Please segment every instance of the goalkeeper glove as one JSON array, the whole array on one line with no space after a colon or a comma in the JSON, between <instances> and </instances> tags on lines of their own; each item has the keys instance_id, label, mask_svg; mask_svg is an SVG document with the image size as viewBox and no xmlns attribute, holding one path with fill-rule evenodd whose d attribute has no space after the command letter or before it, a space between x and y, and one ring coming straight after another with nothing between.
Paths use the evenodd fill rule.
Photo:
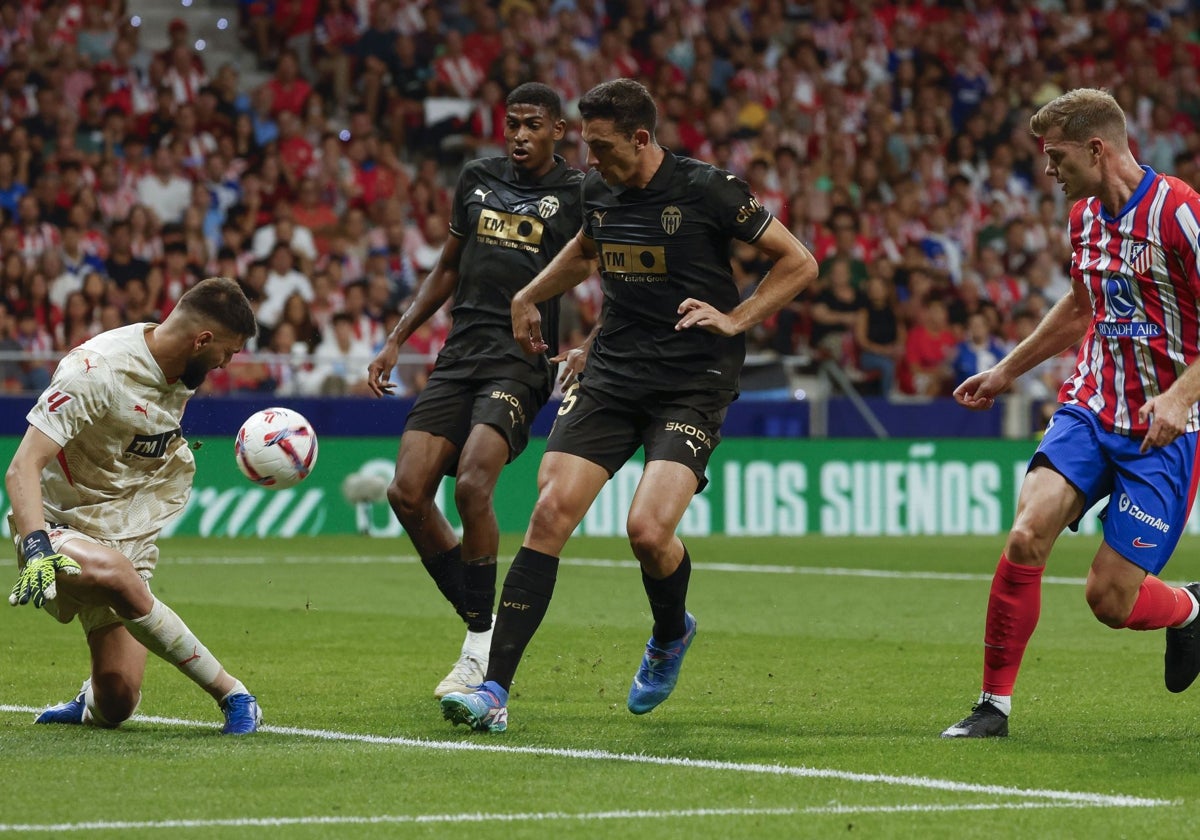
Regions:
<instances>
[{"instance_id":1,"label":"goalkeeper glove","mask_svg":"<svg viewBox=\"0 0 1200 840\"><path fill-rule=\"evenodd\" d=\"M22 542L22 554L25 560L25 564L9 596L10 606L23 605L31 601L36 608L41 608L47 600L53 600L56 596L56 574L60 571L69 575L79 575L82 569L76 561L54 551L47 533L43 530L37 530L25 536Z\"/></svg>"}]
</instances>

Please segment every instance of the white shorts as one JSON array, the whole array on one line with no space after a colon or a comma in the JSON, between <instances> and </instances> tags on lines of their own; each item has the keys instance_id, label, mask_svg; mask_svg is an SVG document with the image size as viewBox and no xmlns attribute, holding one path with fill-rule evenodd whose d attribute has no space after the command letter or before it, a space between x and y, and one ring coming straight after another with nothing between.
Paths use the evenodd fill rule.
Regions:
<instances>
[{"instance_id":1,"label":"white shorts","mask_svg":"<svg viewBox=\"0 0 1200 840\"><path fill-rule=\"evenodd\" d=\"M123 540L102 539L66 526L47 523L45 527L54 551L71 556L70 550L62 551L64 546L75 540L80 540L112 548L120 553L130 561L147 586L157 562L159 553L154 536ZM77 615L86 635L102 627L121 622L120 617L108 606L88 603L64 594L44 603L43 609L61 623L68 625ZM9 527L17 552L17 564L19 570L24 568L24 559L20 550L20 537L10 514Z\"/></svg>"}]
</instances>

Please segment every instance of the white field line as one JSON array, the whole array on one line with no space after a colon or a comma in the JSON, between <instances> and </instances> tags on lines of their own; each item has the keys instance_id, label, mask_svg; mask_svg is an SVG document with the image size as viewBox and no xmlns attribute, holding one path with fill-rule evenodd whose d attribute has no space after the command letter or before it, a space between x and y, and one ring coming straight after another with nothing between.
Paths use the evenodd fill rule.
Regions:
<instances>
[{"instance_id":1,"label":"white field line","mask_svg":"<svg viewBox=\"0 0 1200 840\"><path fill-rule=\"evenodd\" d=\"M717 572L763 574L798 575L976 582L991 582L993 573L950 573L923 571L903 571L830 567L810 567L764 564L737 564L693 561L692 569ZM169 557L162 561L167 565L290 565L409 565L419 563L419 557L407 555L387 556L357 555L342 555L323 557L312 556L290 557L273 557L257 556L224 558L203 556ZM561 565L606 568L638 568L637 561L600 558L568 558L561 558ZM1047 584L1082 586L1087 582L1084 578L1045 575L1042 580Z\"/></svg>"},{"instance_id":2,"label":"white field line","mask_svg":"<svg viewBox=\"0 0 1200 840\"><path fill-rule=\"evenodd\" d=\"M989 785L917 776L899 776L821 768L721 761L594 750L507 745L485 742L479 739L455 741L434 741L396 736L384 736L281 726L265 725L260 727L259 732L339 742L351 742L447 752L481 752L514 755L529 755L595 761L603 761L803 778L829 779L852 782L994 796L1005 796L1099 807L1155 807L1174 804L1170 801L1123 795ZM133 721L186 727L215 728L212 722L154 716L134 715ZM0 705L0 712L37 713L41 708L25 706Z\"/></svg>"},{"instance_id":3,"label":"white field line","mask_svg":"<svg viewBox=\"0 0 1200 840\"><path fill-rule=\"evenodd\" d=\"M433 814L415 815L267 817L257 818L250 817L205 820L189 819L146 821L98 821L46 824L0 824L0 833L50 833L113 830L150 830L227 827L260 827L264 828L317 825L380 825L393 824L561 822L591 822L630 820L758 816L832 815L836 816L911 813L940 813L1094 807L1084 803L1015 802L1011 803L982 803L957 805L923 804L883 806L818 806L802 808L645 810L631 810L573 813L557 812Z\"/></svg>"}]
</instances>

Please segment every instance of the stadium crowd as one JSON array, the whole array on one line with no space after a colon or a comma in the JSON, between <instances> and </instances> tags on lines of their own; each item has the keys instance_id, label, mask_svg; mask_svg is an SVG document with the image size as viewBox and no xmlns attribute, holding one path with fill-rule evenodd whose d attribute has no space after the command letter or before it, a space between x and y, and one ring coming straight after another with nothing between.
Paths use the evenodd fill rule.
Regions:
<instances>
[{"instance_id":1,"label":"stadium crowd","mask_svg":"<svg viewBox=\"0 0 1200 840\"><path fill-rule=\"evenodd\" d=\"M529 0L240 0L238 29L266 81L246 85L233 65L210 66L193 44L186 13L171 22L165 51L146 50L122 0L2 0L0 21L0 388L9 392L44 388L52 363L15 360L13 351L61 354L106 328L166 317L182 294L205 275L236 276L251 299L261 328L256 355L209 379L208 392L366 393L367 365L446 240L451 187L464 158L504 153L504 98L517 84L536 79L560 91L573 117L578 98L598 81L625 76L643 80L657 98L661 144L733 171L821 262L820 282L751 336L751 351L838 361L866 388L889 394L937 395L1001 357L1069 287L1069 250L1062 193L1047 176L1027 120L1035 108L1073 86L1108 87L1131 117L1128 130L1139 161L1200 187L1200 10L1189 0L1150 4L1131 0L760 2ZM413 335L394 377L403 396L419 391L449 323L445 311ZM581 342L599 314L603 294L595 276L564 300L562 342ZM752 247L731 254L738 284L749 294L764 273ZM1064 374L1052 364L1023 384L1037 398L1052 396ZM559 153L585 169L587 153L574 118Z\"/></svg>"}]
</instances>

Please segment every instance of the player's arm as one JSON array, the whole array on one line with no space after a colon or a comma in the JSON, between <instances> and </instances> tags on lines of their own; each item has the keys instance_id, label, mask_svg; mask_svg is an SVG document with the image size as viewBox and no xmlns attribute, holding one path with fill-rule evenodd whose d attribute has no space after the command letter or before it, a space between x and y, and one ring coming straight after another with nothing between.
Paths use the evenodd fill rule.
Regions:
<instances>
[{"instance_id":1,"label":"player's arm","mask_svg":"<svg viewBox=\"0 0 1200 840\"><path fill-rule=\"evenodd\" d=\"M1149 425L1141 447L1142 453L1153 447L1163 446L1174 440L1186 430L1191 408L1200 398L1200 358L1192 362L1166 391L1148 400L1139 410L1140 421ZM1200 200L1193 196L1183 201L1174 213L1174 225L1164 225L1164 243L1171 241L1169 249L1178 261L1183 274L1195 284L1200 276L1197 255L1200 251L1200 236L1197 232L1197 223L1200 219Z\"/></svg>"},{"instance_id":2,"label":"player's arm","mask_svg":"<svg viewBox=\"0 0 1200 840\"><path fill-rule=\"evenodd\" d=\"M994 367L974 375L963 381L954 391L954 398L965 407L976 409L991 408L995 397L1007 390L1016 379L1042 362L1077 344L1086 335L1094 315L1089 295L1082 283L1074 282L1070 292L1054 304L1031 334L1024 339Z\"/></svg>"},{"instance_id":3,"label":"player's arm","mask_svg":"<svg viewBox=\"0 0 1200 840\"><path fill-rule=\"evenodd\" d=\"M59 572L76 575L81 571L78 563L55 552L46 533L41 484L41 473L45 466L59 454L61 446L39 429L29 426L6 472L5 484L12 508L13 522L21 539L21 552L25 565L9 597L9 603L15 606L33 601L36 608L56 596L55 575Z\"/></svg>"},{"instance_id":4,"label":"player's arm","mask_svg":"<svg viewBox=\"0 0 1200 840\"><path fill-rule=\"evenodd\" d=\"M526 353L543 353L549 345L543 340L541 330L541 317L536 305L553 298L583 282L597 267L597 250L594 240L581 230L529 283L514 295L511 305L514 338Z\"/></svg>"},{"instance_id":5,"label":"player's arm","mask_svg":"<svg viewBox=\"0 0 1200 840\"><path fill-rule=\"evenodd\" d=\"M559 374L558 379L559 386L565 389L573 383L584 368L589 351L602 326L602 322L598 320L582 343L578 346L560 353L549 360L554 363L564 363L563 368Z\"/></svg>"},{"instance_id":6,"label":"player's arm","mask_svg":"<svg viewBox=\"0 0 1200 840\"><path fill-rule=\"evenodd\" d=\"M676 325L677 331L695 326L720 335L731 336L739 334L758 324L788 304L818 276L818 266L813 256L778 219L772 219L765 232L752 244L758 252L772 262L772 266L749 297L728 313L721 313L705 301L689 298L680 303L678 312L682 316Z\"/></svg>"},{"instance_id":7,"label":"player's arm","mask_svg":"<svg viewBox=\"0 0 1200 840\"><path fill-rule=\"evenodd\" d=\"M380 351L368 367L368 387L374 396L381 397L392 392L396 386L388 379L397 362L401 347L418 327L427 321L449 298L457 286L463 245L463 241L452 234L447 238L436 265L419 287L412 301L386 339Z\"/></svg>"}]
</instances>

